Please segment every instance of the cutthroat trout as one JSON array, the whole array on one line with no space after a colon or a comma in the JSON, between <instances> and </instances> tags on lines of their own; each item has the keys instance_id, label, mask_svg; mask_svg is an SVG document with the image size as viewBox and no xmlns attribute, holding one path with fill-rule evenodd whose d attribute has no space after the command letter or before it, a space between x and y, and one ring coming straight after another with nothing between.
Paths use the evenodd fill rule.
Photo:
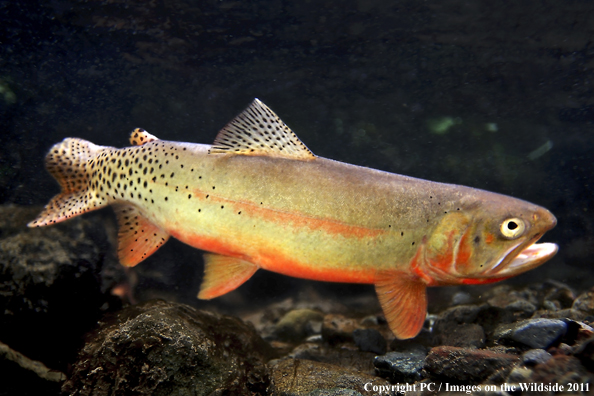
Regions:
<instances>
[{"instance_id":1,"label":"cutthroat trout","mask_svg":"<svg viewBox=\"0 0 594 396\"><path fill-rule=\"evenodd\" d=\"M211 299L236 289L261 268L290 276L322 281L374 284L387 321L395 336L401 339L415 337L423 326L427 307L426 286L491 283L509 278L541 265L558 251L556 243L535 243L557 223L555 217L546 209L511 197L467 187L427 181L321 158L311 152L272 110L257 99L220 131L212 145L164 141L138 128L130 136L132 146L120 149L96 145L82 139L68 138L52 147L46 157L46 168L63 189L28 226L34 227L50 225L107 205L113 205L119 224L118 255L123 266L134 266L151 255L172 236L187 244L205 251L205 273L198 298Z\"/></svg>"}]
</instances>

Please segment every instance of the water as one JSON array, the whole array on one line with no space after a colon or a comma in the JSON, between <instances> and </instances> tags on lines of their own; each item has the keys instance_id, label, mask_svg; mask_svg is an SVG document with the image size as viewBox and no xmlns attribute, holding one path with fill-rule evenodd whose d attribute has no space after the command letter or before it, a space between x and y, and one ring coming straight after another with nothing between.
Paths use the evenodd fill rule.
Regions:
<instances>
[{"instance_id":1,"label":"water","mask_svg":"<svg viewBox=\"0 0 594 396\"><path fill-rule=\"evenodd\" d=\"M44 205L59 189L43 168L43 157L51 145L67 136L80 137L101 145L126 146L129 132L139 126L163 139L211 143L219 129L257 97L271 107L316 155L436 181L467 185L519 197L546 207L556 215L559 224L542 239L560 244L560 253L548 263L514 280L522 284L552 279L566 283L578 293L592 286L594 242L594 171L592 153L594 149L594 49L591 42L594 23L594 5L588 1L564 3L551 0L501 4L497 2L332 1L300 3L283 1L121 2L55 0L51 2L0 1L0 204ZM138 267L137 299L162 296L202 306L195 298L202 270L200 252L172 241ZM238 291L241 298L228 298L219 304L230 313L238 303L252 306L295 294L312 283L259 273ZM372 293L370 288L314 283L322 294ZM102 214L109 221L109 210Z\"/></svg>"}]
</instances>

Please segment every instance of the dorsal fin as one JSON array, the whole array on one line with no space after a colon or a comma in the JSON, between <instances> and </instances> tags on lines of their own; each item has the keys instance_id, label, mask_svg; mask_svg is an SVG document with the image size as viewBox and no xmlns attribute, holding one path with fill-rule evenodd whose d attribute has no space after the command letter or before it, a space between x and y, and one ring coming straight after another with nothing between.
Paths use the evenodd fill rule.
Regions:
<instances>
[{"instance_id":1,"label":"dorsal fin","mask_svg":"<svg viewBox=\"0 0 594 396\"><path fill-rule=\"evenodd\" d=\"M231 121L219 132L211 148L209 153L229 153L245 155L270 156L301 160L311 160L317 157L299 140L296 135L274 112L258 99L254 99L250 106Z\"/></svg>"},{"instance_id":2,"label":"dorsal fin","mask_svg":"<svg viewBox=\"0 0 594 396\"><path fill-rule=\"evenodd\" d=\"M141 145L154 141L159 140L157 137L149 133L145 130L140 128L136 128L131 132L129 140L131 145Z\"/></svg>"}]
</instances>

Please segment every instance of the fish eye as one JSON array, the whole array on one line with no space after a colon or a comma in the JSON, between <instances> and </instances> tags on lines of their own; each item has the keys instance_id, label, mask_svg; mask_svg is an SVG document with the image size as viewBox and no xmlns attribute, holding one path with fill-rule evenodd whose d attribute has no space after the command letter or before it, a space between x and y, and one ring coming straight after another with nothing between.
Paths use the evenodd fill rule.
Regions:
<instances>
[{"instance_id":1,"label":"fish eye","mask_svg":"<svg viewBox=\"0 0 594 396\"><path fill-rule=\"evenodd\" d=\"M518 218L510 218L505 220L501 223L500 230L504 237L510 239L514 239L520 236L524 233L526 227L524 221Z\"/></svg>"}]
</instances>

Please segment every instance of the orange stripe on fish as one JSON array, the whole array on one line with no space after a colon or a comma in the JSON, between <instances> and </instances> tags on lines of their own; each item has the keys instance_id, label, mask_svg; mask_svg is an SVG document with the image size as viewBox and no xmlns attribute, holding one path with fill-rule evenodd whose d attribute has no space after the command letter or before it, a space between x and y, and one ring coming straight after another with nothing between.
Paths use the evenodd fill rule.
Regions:
<instances>
[{"instance_id":1,"label":"orange stripe on fish","mask_svg":"<svg viewBox=\"0 0 594 396\"><path fill-rule=\"evenodd\" d=\"M190 245L209 252L205 254L205 275L198 297L205 299L214 298L235 289L245 282L260 268L296 277L337 282L373 283L390 328L398 338L412 338L422 329L427 307L426 287L456 284L479 284L499 281L536 267L552 257L559 248L553 243L536 243L539 238L556 224L556 218L544 208L518 199L467 187L426 181L316 157L273 111L257 99L220 131L212 145L163 141L141 129L134 130L130 137L131 147L120 149L98 146L84 140L69 138L51 148L46 158L46 167L63 189L28 226L50 225L107 205L114 205L118 219L118 256L123 265L133 266L150 256L172 236Z\"/></svg>"},{"instance_id":2,"label":"orange stripe on fish","mask_svg":"<svg viewBox=\"0 0 594 396\"><path fill-rule=\"evenodd\" d=\"M247 216L255 217L269 222L289 224L295 228L306 228L312 231L320 230L329 234L358 238L370 238L377 237L386 233L386 230L374 229L346 224L330 219L317 218L305 215L301 213L294 213L261 207L261 205L232 200L211 193L205 190L194 189L193 193L198 199L205 200L209 200L224 205L231 205L235 211L240 211Z\"/></svg>"}]
</instances>

